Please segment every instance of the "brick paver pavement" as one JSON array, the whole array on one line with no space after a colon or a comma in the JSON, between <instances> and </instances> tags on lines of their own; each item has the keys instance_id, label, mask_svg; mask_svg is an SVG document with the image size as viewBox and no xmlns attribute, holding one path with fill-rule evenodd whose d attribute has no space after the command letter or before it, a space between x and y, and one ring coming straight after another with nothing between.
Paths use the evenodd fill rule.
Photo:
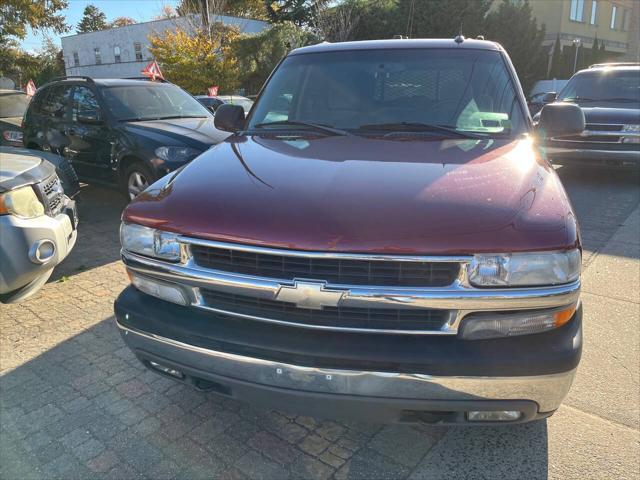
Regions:
<instances>
[{"instance_id":1,"label":"brick paver pavement","mask_svg":"<svg viewBox=\"0 0 640 480\"><path fill-rule=\"evenodd\" d=\"M473 429L471 435L443 427L394 425L390 426L332 421L289 414L284 404L281 411L258 410L241 402L199 392L145 370L121 341L113 320L112 302L128 282L119 258L118 224L123 204L115 191L87 186L80 207L81 219L78 246L40 293L22 304L0 306L0 473L2 479L55 478L100 478L113 479L146 478L220 478L224 479L349 478L428 478L430 469L443 473L432 478L472 478L500 476L504 478L547 478L547 422L496 429ZM618 216L623 220L634 205L629 204ZM450 463L454 463L454 474L443 474Z\"/></svg>"}]
</instances>

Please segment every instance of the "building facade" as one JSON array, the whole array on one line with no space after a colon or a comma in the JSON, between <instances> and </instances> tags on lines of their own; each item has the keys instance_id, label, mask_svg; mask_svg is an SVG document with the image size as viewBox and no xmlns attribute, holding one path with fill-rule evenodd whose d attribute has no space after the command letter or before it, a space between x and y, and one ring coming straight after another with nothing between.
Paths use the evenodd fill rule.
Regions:
<instances>
[{"instance_id":1,"label":"building facade","mask_svg":"<svg viewBox=\"0 0 640 480\"><path fill-rule=\"evenodd\" d=\"M613 53L617 57L633 61L639 61L638 20L640 16L640 0L529 0L534 15L539 25L545 25L545 44L552 46L558 37L562 47L573 45L579 41L581 47L591 48L596 37L599 44L603 43L607 52Z\"/></svg>"},{"instance_id":2,"label":"building facade","mask_svg":"<svg viewBox=\"0 0 640 480\"><path fill-rule=\"evenodd\" d=\"M89 76L95 78L123 78L140 76L141 71L153 58L148 49L150 45L148 38L150 34L162 32L178 28L189 29L200 23L200 18L197 14L189 17L183 17L140 23L98 31L73 35L61 38L66 75L74 75ZM239 28L241 32L249 34L259 33L270 25L266 22L230 16L218 16L215 21Z\"/></svg>"}]
</instances>

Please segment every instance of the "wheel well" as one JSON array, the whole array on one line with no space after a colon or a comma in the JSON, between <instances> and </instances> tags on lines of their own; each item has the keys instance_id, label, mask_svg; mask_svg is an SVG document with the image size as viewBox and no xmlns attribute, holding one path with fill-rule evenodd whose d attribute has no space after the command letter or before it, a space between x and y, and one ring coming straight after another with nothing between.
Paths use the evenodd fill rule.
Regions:
<instances>
[{"instance_id":1,"label":"wheel well","mask_svg":"<svg viewBox=\"0 0 640 480\"><path fill-rule=\"evenodd\" d=\"M133 156L124 156L120 161L118 165L118 175L120 182L124 181L125 170L126 171L128 167L134 163L138 162L145 163L140 158Z\"/></svg>"}]
</instances>

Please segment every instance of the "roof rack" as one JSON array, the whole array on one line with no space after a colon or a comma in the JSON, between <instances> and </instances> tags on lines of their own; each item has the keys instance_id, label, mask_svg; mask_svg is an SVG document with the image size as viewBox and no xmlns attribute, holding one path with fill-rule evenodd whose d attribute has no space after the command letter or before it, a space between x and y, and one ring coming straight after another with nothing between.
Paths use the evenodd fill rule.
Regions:
<instances>
[{"instance_id":1,"label":"roof rack","mask_svg":"<svg viewBox=\"0 0 640 480\"><path fill-rule=\"evenodd\" d=\"M640 66L640 63L636 62L612 62L608 63L602 63L590 65L588 68L595 68L608 67L629 66Z\"/></svg>"},{"instance_id":2,"label":"roof rack","mask_svg":"<svg viewBox=\"0 0 640 480\"><path fill-rule=\"evenodd\" d=\"M153 80L149 77L145 76L138 76L134 77L125 77L124 79L130 80L151 81L157 81L161 83L170 83L169 81L163 78L157 78Z\"/></svg>"},{"instance_id":3,"label":"roof rack","mask_svg":"<svg viewBox=\"0 0 640 480\"><path fill-rule=\"evenodd\" d=\"M51 81L55 81L69 79L83 79L87 81L87 82L94 83L94 79L92 77L79 75L64 75L62 76L56 77L51 80Z\"/></svg>"}]
</instances>

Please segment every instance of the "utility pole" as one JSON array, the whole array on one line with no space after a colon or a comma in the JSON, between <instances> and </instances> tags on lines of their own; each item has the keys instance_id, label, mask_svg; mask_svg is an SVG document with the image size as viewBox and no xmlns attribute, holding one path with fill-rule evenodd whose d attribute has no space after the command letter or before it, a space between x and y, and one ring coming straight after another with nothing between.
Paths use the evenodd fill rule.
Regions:
<instances>
[{"instance_id":1,"label":"utility pole","mask_svg":"<svg viewBox=\"0 0 640 480\"><path fill-rule=\"evenodd\" d=\"M575 73L577 69L577 65L578 53L581 43L581 39L577 38L573 40L573 42L575 49L575 53L574 66L573 73Z\"/></svg>"}]
</instances>

